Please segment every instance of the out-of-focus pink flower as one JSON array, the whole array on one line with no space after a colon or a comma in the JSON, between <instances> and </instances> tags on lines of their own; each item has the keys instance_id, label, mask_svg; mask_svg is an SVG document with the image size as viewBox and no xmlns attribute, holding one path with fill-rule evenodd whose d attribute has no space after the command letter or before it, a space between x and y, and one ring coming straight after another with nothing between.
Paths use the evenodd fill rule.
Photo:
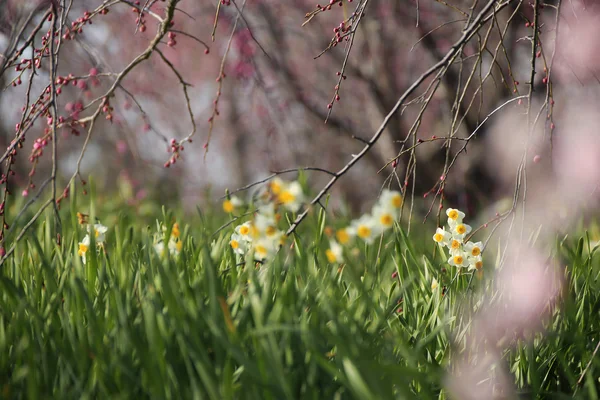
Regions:
<instances>
[{"instance_id":1,"label":"out-of-focus pink flower","mask_svg":"<svg viewBox=\"0 0 600 400\"><path fill-rule=\"evenodd\" d=\"M555 304L561 288L561 282L555 266L547 262L546 258L536 250L514 245L508 251L506 263L496 276L497 298L477 319L475 325L476 335L493 343L508 339L507 345L513 338L520 338L526 332L535 332L541 329L543 321Z\"/></svg>"},{"instance_id":2,"label":"out-of-focus pink flower","mask_svg":"<svg viewBox=\"0 0 600 400\"><path fill-rule=\"evenodd\" d=\"M591 4L587 5L578 0L573 0L571 7L564 7L561 11L561 20L559 34L556 45L557 50L554 68L559 79L564 82L595 82L595 77L600 71L600 54L597 50L600 45L600 12L597 5Z\"/></svg>"},{"instance_id":3,"label":"out-of-focus pink flower","mask_svg":"<svg viewBox=\"0 0 600 400\"><path fill-rule=\"evenodd\" d=\"M491 349L487 351L481 349L468 355L463 355L458 362L453 365L452 373L446 377L445 385L451 395L452 398L464 400L479 400L484 399L489 400L514 398L514 391L512 383L512 378L503 365L501 358L497 350Z\"/></svg>"},{"instance_id":4,"label":"out-of-focus pink flower","mask_svg":"<svg viewBox=\"0 0 600 400\"><path fill-rule=\"evenodd\" d=\"M136 192L136 196L135 196L138 201L142 200L147 197L148 193L146 189L141 189Z\"/></svg>"},{"instance_id":5,"label":"out-of-focus pink flower","mask_svg":"<svg viewBox=\"0 0 600 400\"><path fill-rule=\"evenodd\" d=\"M116 148L117 152L121 155L123 155L127 152L128 148L127 142L123 140L119 140L116 144Z\"/></svg>"},{"instance_id":6,"label":"out-of-focus pink flower","mask_svg":"<svg viewBox=\"0 0 600 400\"><path fill-rule=\"evenodd\" d=\"M535 333L541 330L544 319L548 316L555 305L561 289L561 282L554 266L548 264L542 254L533 249L519 248L515 245L510 248L505 264L496 277L496 293L474 318L473 328L465 341L468 348L452 366L451 371L446 381L446 387L456 399L505 399L514 397L512 379L500 357L502 349L514 345L516 339L523 339L526 333Z\"/></svg>"},{"instance_id":7,"label":"out-of-focus pink flower","mask_svg":"<svg viewBox=\"0 0 600 400\"><path fill-rule=\"evenodd\" d=\"M561 120L561 126L565 125L562 134L557 135L554 156L556 166L555 169L558 180L558 187L561 188L562 195L570 208L582 208L600 183L600 137L598 133L600 128L600 117L597 112L598 98L594 105L594 99L583 98L578 101L573 100L564 111L564 116Z\"/></svg>"}]
</instances>

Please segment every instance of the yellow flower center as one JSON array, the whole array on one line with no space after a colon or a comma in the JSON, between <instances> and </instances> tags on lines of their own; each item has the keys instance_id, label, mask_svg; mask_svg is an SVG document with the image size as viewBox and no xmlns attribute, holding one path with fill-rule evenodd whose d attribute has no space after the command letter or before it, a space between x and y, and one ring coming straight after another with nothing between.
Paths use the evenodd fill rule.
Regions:
<instances>
[{"instance_id":1,"label":"yellow flower center","mask_svg":"<svg viewBox=\"0 0 600 400\"><path fill-rule=\"evenodd\" d=\"M265 232L267 236L273 236L276 232L277 231L275 227L273 226L268 226Z\"/></svg>"},{"instance_id":2,"label":"yellow flower center","mask_svg":"<svg viewBox=\"0 0 600 400\"><path fill-rule=\"evenodd\" d=\"M248 226L244 225L240 227L240 231L239 231L241 235L248 235L249 231L250 233L250 228Z\"/></svg>"},{"instance_id":3,"label":"yellow flower center","mask_svg":"<svg viewBox=\"0 0 600 400\"><path fill-rule=\"evenodd\" d=\"M438 243L442 241L444 237L441 233L436 233L434 236L434 241L438 242Z\"/></svg>"},{"instance_id":4,"label":"yellow flower center","mask_svg":"<svg viewBox=\"0 0 600 400\"><path fill-rule=\"evenodd\" d=\"M88 245L81 243L79 245L78 254L79 256L83 256L88 250Z\"/></svg>"},{"instance_id":5,"label":"yellow flower center","mask_svg":"<svg viewBox=\"0 0 600 400\"><path fill-rule=\"evenodd\" d=\"M388 227L392 225L393 223L393 217L389 214L384 214L380 216L380 223L384 226Z\"/></svg>"},{"instance_id":6,"label":"yellow flower center","mask_svg":"<svg viewBox=\"0 0 600 400\"><path fill-rule=\"evenodd\" d=\"M453 220L455 220L457 219L459 215L457 210L452 210L448 213L448 217Z\"/></svg>"},{"instance_id":7,"label":"yellow flower center","mask_svg":"<svg viewBox=\"0 0 600 400\"><path fill-rule=\"evenodd\" d=\"M483 263L482 261L477 261L479 262L476 262L475 267L478 271L479 270L483 267Z\"/></svg>"},{"instance_id":8,"label":"yellow flower center","mask_svg":"<svg viewBox=\"0 0 600 400\"><path fill-rule=\"evenodd\" d=\"M403 200L401 195L399 194L395 194L392 198L392 204L395 208L399 208L402 206Z\"/></svg>"},{"instance_id":9,"label":"yellow flower center","mask_svg":"<svg viewBox=\"0 0 600 400\"><path fill-rule=\"evenodd\" d=\"M180 236L180 231L178 223L174 223L174 224L172 228L171 236L177 238Z\"/></svg>"},{"instance_id":10,"label":"yellow flower center","mask_svg":"<svg viewBox=\"0 0 600 400\"><path fill-rule=\"evenodd\" d=\"M292 203L295 199L295 196L291 193L288 191L284 191L280 193L279 192L278 198L281 203L286 204Z\"/></svg>"},{"instance_id":11,"label":"yellow flower center","mask_svg":"<svg viewBox=\"0 0 600 400\"><path fill-rule=\"evenodd\" d=\"M461 235L466 233L466 229L465 225L461 224L458 224L455 229L458 234L462 234Z\"/></svg>"},{"instance_id":12,"label":"yellow flower center","mask_svg":"<svg viewBox=\"0 0 600 400\"><path fill-rule=\"evenodd\" d=\"M236 240L232 240L231 239L230 244L233 249L238 249L239 247L239 242Z\"/></svg>"},{"instance_id":13,"label":"yellow flower center","mask_svg":"<svg viewBox=\"0 0 600 400\"><path fill-rule=\"evenodd\" d=\"M95 236L96 238L99 237L100 233L97 229L94 229Z\"/></svg>"},{"instance_id":14,"label":"yellow flower center","mask_svg":"<svg viewBox=\"0 0 600 400\"><path fill-rule=\"evenodd\" d=\"M260 255L261 256L266 256L267 252L267 248L261 245L257 245L255 249L256 253Z\"/></svg>"},{"instance_id":15,"label":"yellow flower center","mask_svg":"<svg viewBox=\"0 0 600 400\"><path fill-rule=\"evenodd\" d=\"M479 256L481 253L481 249L480 251L479 247L473 247L472 251L471 252L472 255L475 256Z\"/></svg>"},{"instance_id":16,"label":"yellow flower center","mask_svg":"<svg viewBox=\"0 0 600 400\"><path fill-rule=\"evenodd\" d=\"M179 253L181 251L182 247L182 241L180 240L179 239L176 243L176 249Z\"/></svg>"},{"instance_id":17,"label":"yellow flower center","mask_svg":"<svg viewBox=\"0 0 600 400\"><path fill-rule=\"evenodd\" d=\"M369 237L371 234L371 229L368 227L364 225L360 225L357 230L357 234L360 238L364 239Z\"/></svg>"},{"instance_id":18,"label":"yellow flower center","mask_svg":"<svg viewBox=\"0 0 600 400\"><path fill-rule=\"evenodd\" d=\"M431 287L432 290L435 290L438 286L438 281L434 279L432 282Z\"/></svg>"},{"instance_id":19,"label":"yellow flower center","mask_svg":"<svg viewBox=\"0 0 600 400\"><path fill-rule=\"evenodd\" d=\"M454 250L456 250L460 248L460 242L456 240L452 240L451 247Z\"/></svg>"},{"instance_id":20,"label":"yellow flower center","mask_svg":"<svg viewBox=\"0 0 600 400\"><path fill-rule=\"evenodd\" d=\"M462 265L464 260L462 256L458 255L460 256L455 256L454 255L453 260L456 265Z\"/></svg>"},{"instance_id":21,"label":"yellow flower center","mask_svg":"<svg viewBox=\"0 0 600 400\"><path fill-rule=\"evenodd\" d=\"M336 237L339 243L344 244L348 243L350 238L349 235L345 229L341 229L336 232Z\"/></svg>"},{"instance_id":22,"label":"yellow flower center","mask_svg":"<svg viewBox=\"0 0 600 400\"><path fill-rule=\"evenodd\" d=\"M278 195L281 191L281 185L277 182L274 181L270 183L270 187L271 191L274 195Z\"/></svg>"},{"instance_id":23,"label":"yellow flower center","mask_svg":"<svg viewBox=\"0 0 600 400\"><path fill-rule=\"evenodd\" d=\"M232 200L225 200L223 203L223 210L228 213L232 213L233 212L235 207L231 201Z\"/></svg>"},{"instance_id":24,"label":"yellow flower center","mask_svg":"<svg viewBox=\"0 0 600 400\"><path fill-rule=\"evenodd\" d=\"M336 257L334 253L331 249L327 249L326 252L326 256L329 263L333 263L336 261Z\"/></svg>"}]
</instances>

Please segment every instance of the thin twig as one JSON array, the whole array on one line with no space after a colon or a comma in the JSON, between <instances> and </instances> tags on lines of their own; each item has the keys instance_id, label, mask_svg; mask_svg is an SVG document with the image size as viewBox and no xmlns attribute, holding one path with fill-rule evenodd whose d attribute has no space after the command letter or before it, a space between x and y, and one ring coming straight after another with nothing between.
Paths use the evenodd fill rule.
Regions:
<instances>
[{"instance_id":1,"label":"thin twig","mask_svg":"<svg viewBox=\"0 0 600 400\"><path fill-rule=\"evenodd\" d=\"M230 192L229 191L229 195L248 190L258 185L265 183L279 175L295 172L304 171L315 171L325 173L334 177L337 175L333 172L322 168L314 167L301 167L299 168L295 168L278 171L274 172L270 175L262 179L249 184ZM218 199L224 199L227 195L221 197Z\"/></svg>"}]
</instances>

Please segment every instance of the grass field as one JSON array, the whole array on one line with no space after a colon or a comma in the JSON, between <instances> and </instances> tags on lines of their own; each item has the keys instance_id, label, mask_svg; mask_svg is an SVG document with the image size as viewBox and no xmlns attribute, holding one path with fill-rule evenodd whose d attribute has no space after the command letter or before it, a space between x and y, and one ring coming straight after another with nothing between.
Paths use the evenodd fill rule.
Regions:
<instances>
[{"instance_id":1,"label":"grass field","mask_svg":"<svg viewBox=\"0 0 600 400\"><path fill-rule=\"evenodd\" d=\"M467 377L448 378L454 362L468 350L472 316L486 300L494 302L494 248L486 252L483 273L459 273L447 264L431 239L436 227L415 225L408 236L402 223L371 245L360 244L344 252L344 264L329 264L326 255L329 227L338 228L349 221L317 211L312 213L274 258L260 264L237 256L229 245L233 224L216 232L231 217L220 210L201 210L195 215L187 217L149 205L143 215L115 200L103 199L92 194L91 198L72 198L62 206L62 241L56 245L52 215L49 211L28 233L0 270L0 397L5 398L112 398L285 399L448 399L447 382ZM597 398L600 360L594 353L600 332L600 258L583 228L578 234L558 237L551 253L565 279L559 305L544 322L545 333L529 332L503 348L501 366L489 371L491 375L505 367L521 398ZM89 213L109 228L102 249L89 252L84 265L77 248L87 230L79 222L75 212ZM181 251L179 255L159 254L154 247L157 220L166 226L166 241L176 220L180 228ZM431 288L434 277L440 286Z\"/></svg>"}]
</instances>

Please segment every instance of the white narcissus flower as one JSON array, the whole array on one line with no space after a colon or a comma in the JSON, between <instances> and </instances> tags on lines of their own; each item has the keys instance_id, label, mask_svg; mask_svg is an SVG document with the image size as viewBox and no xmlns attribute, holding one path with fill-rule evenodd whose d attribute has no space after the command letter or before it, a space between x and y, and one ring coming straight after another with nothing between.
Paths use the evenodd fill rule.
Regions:
<instances>
[{"instance_id":1,"label":"white narcissus flower","mask_svg":"<svg viewBox=\"0 0 600 400\"><path fill-rule=\"evenodd\" d=\"M462 223L464 216L465 218L465 213L460 211L461 210L450 208L446 209L446 213L448 217L448 223L451 228L453 228L457 225Z\"/></svg>"},{"instance_id":2,"label":"white narcissus flower","mask_svg":"<svg viewBox=\"0 0 600 400\"><path fill-rule=\"evenodd\" d=\"M90 234L94 234L94 240L97 247L102 247L104 242L106 239L106 233L109 229L107 227L101 224L94 224L93 226L88 224L87 229L88 233L80 243L79 241L78 250L78 255L82 257L82 261L85 265L87 261L86 256L90 246L91 242Z\"/></svg>"},{"instance_id":3,"label":"white narcissus flower","mask_svg":"<svg viewBox=\"0 0 600 400\"><path fill-rule=\"evenodd\" d=\"M472 229L470 225L464 224L461 222L452 227L452 234L453 238L457 239L462 241L462 240L466 235L470 233Z\"/></svg>"},{"instance_id":4,"label":"white narcissus flower","mask_svg":"<svg viewBox=\"0 0 600 400\"><path fill-rule=\"evenodd\" d=\"M237 234L234 233L231 237L231 239L229 243L232 248L236 254L244 255L247 251L248 243L241 235Z\"/></svg>"},{"instance_id":5,"label":"white narcissus flower","mask_svg":"<svg viewBox=\"0 0 600 400\"><path fill-rule=\"evenodd\" d=\"M439 284L436 278L433 278L431 285L431 290L434 291L439 285Z\"/></svg>"},{"instance_id":6,"label":"white narcissus flower","mask_svg":"<svg viewBox=\"0 0 600 400\"><path fill-rule=\"evenodd\" d=\"M448 263L452 266L461 267L466 267L468 262L466 254L463 252L457 252L457 253L448 259Z\"/></svg>"},{"instance_id":7,"label":"white narcissus flower","mask_svg":"<svg viewBox=\"0 0 600 400\"><path fill-rule=\"evenodd\" d=\"M164 233L167 228L161 224L159 228L159 233L154 234L153 246L155 250L160 257L166 257L166 252L168 249L170 256L178 256L182 249L183 243L180 237L181 234L179 224L175 222L172 227L170 236L166 246L163 239Z\"/></svg>"},{"instance_id":8,"label":"white narcissus flower","mask_svg":"<svg viewBox=\"0 0 600 400\"><path fill-rule=\"evenodd\" d=\"M483 263L481 255L474 257L469 257L468 262L469 266L468 270L475 270L480 271L483 267Z\"/></svg>"},{"instance_id":9,"label":"white narcissus flower","mask_svg":"<svg viewBox=\"0 0 600 400\"><path fill-rule=\"evenodd\" d=\"M90 243L90 239L89 235L86 235L82 241L83 242L79 242L78 249L78 254L82 259L83 264L86 264L86 254L89 249Z\"/></svg>"},{"instance_id":10,"label":"white narcissus flower","mask_svg":"<svg viewBox=\"0 0 600 400\"><path fill-rule=\"evenodd\" d=\"M338 242L342 244L347 244L354 236L354 232L350 229L346 228L342 228L338 230L337 230L335 235Z\"/></svg>"},{"instance_id":11,"label":"white narcissus flower","mask_svg":"<svg viewBox=\"0 0 600 400\"><path fill-rule=\"evenodd\" d=\"M342 263L343 261L343 249L341 245L334 240L331 240L329 249L326 250L326 256L329 263Z\"/></svg>"},{"instance_id":12,"label":"white narcissus flower","mask_svg":"<svg viewBox=\"0 0 600 400\"><path fill-rule=\"evenodd\" d=\"M295 181L290 183L280 191L277 195L277 201L281 204L288 210L292 212L297 212L301 207L304 200L304 194L301 186L299 182Z\"/></svg>"},{"instance_id":13,"label":"white narcissus flower","mask_svg":"<svg viewBox=\"0 0 600 400\"><path fill-rule=\"evenodd\" d=\"M470 241L464 245L464 251L468 253L469 257L477 257L481 255L483 249L483 245L481 241L474 243Z\"/></svg>"},{"instance_id":14,"label":"white narcissus flower","mask_svg":"<svg viewBox=\"0 0 600 400\"><path fill-rule=\"evenodd\" d=\"M243 201L236 196L230 196L230 198L225 200L223 203L223 210L228 213L232 213L236 211L237 208L242 206L243 205Z\"/></svg>"},{"instance_id":15,"label":"white narcissus flower","mask_svg":"<svg viewBox=\"0 0 600 400\"><path fill-rule=\"evenodd\" d=\"M371 215L365 214L356 220L352 221L351 225L348 229L351 235L355 235L363 240L368 244L371 244L374 240L376 236L376 223Z\"/></svg>"},{"instance_id":16,"label":"white narcissus flower","mask_svg":"<svg viewBox=\"0 0 600 400\"><path fill-rule=\"evenodd\" d=\"M172 236L168 243L168 245L169 251L171 255L178 256L182 249L183 242L179 239L173 239Z\"/></svg>"},{"instance_id":17,"label":"white narcissus flower","mask_svg":"<svg viewBox=\"0 0 600 400\"><path fill-rule=\"evenodd\" d=\"M153 243L153 246L155 250L160 257L164 257L166 254L165 246L164 245L163 241L161 241Z\"/></svg>"},{"instance_id":18,"label":"white narcissus flower","mask_svg":"<svg viewBox=\"0 0 600 400\"><path fill-rule=\"evenodd\" d=\"M239 235L241 239L248 242L252 241L252 237L251 234L252 230L252 226L250 222L246 222L240 225L239 225L235 228L235 232Z\"/></svg>"},{"instance_id":19,"label":"white narcissus flower","mask_svg":"<svg viewBox=\"0 0 600 400\"><path fill-rule=\"evenodd\" d=\"M433 240L437 243L443 245L450 246L449 245L451 238L451 233L447 231L443 228L437 227L436 232L433 236Z\"/></svg>"},{"instance_id":20,"label":"white narcissus flower","mask_svg":"<svg viewBox=\"0 0 600 400\"><path fill-rule=\"evenodd\" d=\"M275 252L274 245L273 241L269 240L265 238L261 238L253 243L254 257L257 260L262 261L266 259L271 256Z\"/></svg>"},{"instance_id":21,"label":"white narcissus flower","mask_svg":"<svg viewBox=\"0 0 600 400\"><path fill-rule=\"evenodd\" d=\"M379 201L379 205L383 206L384 208L393 209L397 211L401 208L403 203L403 199L401 193L397 191L393 191L388 189L384 189L381 194Z\"/></svg>"},{"instance_id":22,"label":"white narcissus flower","mask_svg":"<svg viewBox=\"0 0 600 400\"><path fill-rule=\"evenodd\" d=\"M397 218L397 210L391 207L387 207L379 204L373 208L373 218L376 224L376 232L380 233L392 228L394 223Z\"/></svg>"},{"instance_id":23,"label":"white narcissus flower","mask_svg":"<svg viewBox=\"0 0 600 400\"><path fill-rule=\"evenodd\" d=\"M183 243L180 239L175 239L171 238L168 242L167 246L169 253L173 256L178 256L181 251ZM166 256L166 251L164 241L160 240L153 244L154 249L158 253L160 257Z\"/></svg>"},{"instance_id":24,"label":"white narcissus flower","mask_svg":"<svg viewBox=\"0 0 600 400\"><path fill-rule=\"evenodd\" d=\"M452 237L450 241L448 242L447 246L451 255L454 255L458 253L463 252L462 244L462 240L463 239L459 238Z\"/></svg>"},{"instance_id":25,"label":"white narcissus flower","mask_svg":"<svg viewBox=\"0 0 600 400\"><path fill-rule=\"evenodd\" d=\"M270 215L265 215L261 213L258 213L255 218L253 226L256 228L256 232L253 233L256 235L263 236L272 237L277 234L278 230L276 226L276 221L274 216Z\"/></svg>"},{"instance_id":26,"label":"white narcissus flower","mask_svg":"<svg viewBox=\"0 0 600 400\"><path fill-rule=\"evenodd\" d=\"M105 240L105 236L108 229L107 227L101 224L94 224L93 227L93 231L95 239L96 244L101 245ZM92 233L92 228L89 224L88 227L88 233Z\"/></svg>"}]
</instances>

